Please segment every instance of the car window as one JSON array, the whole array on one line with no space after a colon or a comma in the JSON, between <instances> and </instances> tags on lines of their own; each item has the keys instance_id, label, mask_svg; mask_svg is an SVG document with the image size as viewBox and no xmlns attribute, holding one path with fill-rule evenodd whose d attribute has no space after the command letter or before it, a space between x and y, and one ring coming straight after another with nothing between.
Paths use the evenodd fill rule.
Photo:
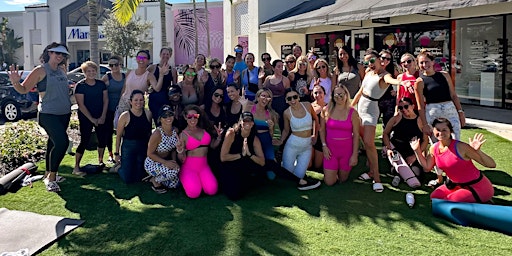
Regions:
<instances>
[{"instance_id":1,"label":"car window","mask_svg":"<svg viewBox=\"0 0 512 256\"><path fill-rule=\"evenodd\" d=\"M10 82L7 74L3 73L0 73L0 83L3 87L4 86L9 84L10 86Z\"/></svg>"}]
</instances>

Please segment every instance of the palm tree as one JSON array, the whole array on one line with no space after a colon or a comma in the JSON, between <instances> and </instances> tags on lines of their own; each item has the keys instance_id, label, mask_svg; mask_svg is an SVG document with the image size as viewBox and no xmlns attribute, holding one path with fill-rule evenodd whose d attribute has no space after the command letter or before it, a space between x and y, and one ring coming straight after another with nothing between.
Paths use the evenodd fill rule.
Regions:
<instances>
[{"instance_id":1,"label":"palm tree","mask_svg":"<svg viewBox=\"0 0 512 256\"><path fill-rule=\"evenodd\" d=\"M160 19L161 27L161 40L162 48L165 47L167 47L166 26L166 22L165 5L165 0L160 0L160 13L161 21Z\"/></svg>"},{"instance_id":2,"label":"palm tree","mask_svg":"<svg viewBox=\"0 0 512 256\"><path fill-rule=\"evenodd\" d=\"M210 35L209 22L208 15L208 11L206 11L206 25L207 39L207 57L210 58L211 56L210 39L209 41ZM207 0L204 0L205 9L208 10L207 4Z\"/></svg>"},{"instance_id":3,"label":"palm tree","mask_svg":"<svg viewBox=\"0 0 512 256\"><path fill-rule=\"evenodd\" d=\"M98 1L96 0L88 0L87 3L89 8L89 12L90 40L90 55L91 61L92 61L99 64L100 63L99 59L98 38L98 5ZM99 71L98 74L99 76Z\"/></svg>"},{"instance_id":4,"label":"palm tree","mask_svg":"<svg viewBox=\"0 0 512 256\"><path fill-rule=\"evenodd\" d=\"M196 2L197 1L193 0L193 6L194 22L194 26L195 44L195 52L194 56L197 56L198 52L198 39L197 22L197 13Z\"/></svg>"}]
</instances>

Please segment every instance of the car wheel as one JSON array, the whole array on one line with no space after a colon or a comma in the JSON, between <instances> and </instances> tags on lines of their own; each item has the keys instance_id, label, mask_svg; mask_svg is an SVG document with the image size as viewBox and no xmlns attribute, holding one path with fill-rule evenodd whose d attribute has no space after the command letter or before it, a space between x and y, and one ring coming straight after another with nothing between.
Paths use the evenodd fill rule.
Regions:
<instances>
[{"instance_id":1,"label":"car wheel","mask_svg":"<svg viewBox=\"0 0 512 256\"><path fill-rule=\"evenodd\" d=\"M15 121L21 118L22 115L20 107L14 102L12 101L8 101L10 102L6 102L2 107L2 112L7 121Z\"/></svg>"}]
</instances>

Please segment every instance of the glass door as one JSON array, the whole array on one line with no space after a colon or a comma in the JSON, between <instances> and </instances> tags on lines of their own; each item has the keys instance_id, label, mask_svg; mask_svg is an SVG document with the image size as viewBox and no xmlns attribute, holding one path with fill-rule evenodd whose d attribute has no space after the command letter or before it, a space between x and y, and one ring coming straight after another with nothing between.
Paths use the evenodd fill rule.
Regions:
<instances>
[{"instance_id":1,"label":"glass door","mask_svg":"<svg viewBox=\"0 0 512 256\"><path fill-rule=\"evenodd\" d=\"M363 60L366 49L370 47L374 47L373 44L374 41L373 36L374 38L373 28L369 28L371 29L353 30L352 33L351 47L353 50L353 55L356 60L361 63Z\"/></svg>"}]
</instances>

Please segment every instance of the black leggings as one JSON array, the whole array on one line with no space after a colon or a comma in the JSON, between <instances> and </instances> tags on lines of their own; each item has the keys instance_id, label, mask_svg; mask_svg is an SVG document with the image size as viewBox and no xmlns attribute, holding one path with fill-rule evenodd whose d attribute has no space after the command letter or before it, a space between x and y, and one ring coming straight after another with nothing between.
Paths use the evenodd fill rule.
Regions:
<instances>
[{"instance_id":1,"label":"black leggings","mask_svg":"<svg viewBox=\"0 0 512 256\"><path fill-rule=\"evenodd\" d=\"M67 133L67 128L69 124L71 113L62 115L57 115L41 113L38 113L38 122L41 127L45 130L48 135L47 149L45 154L46 166L46 171L53 172L57 172L60 164L66 153L69 143L69 139Z\"/></svg>"},{"instance_id":2,"label":"black leggings","mask_svg":"<svg viewBox=\"0 0 512 256\"><path fill-rule=\"evenodd\" d=\"M113 124L115 115L115 111L113 111L107 110L105 124L104 124L106 140L106 148L107 146L109 152L113 152L112 148L113 142L113 138L114 126Z\"/></svg>"},{"instance_id":3,"label":"black leggings","mask_svg":"<svg viewBox=\"0 0 512 256\"><path fill-rule=\"evenodd\" d=\"M220 179L219 179L222 190L230 200L240 200L250 189L254 188L261 187L266 179L266 175L263 166L258 165L248 158L246 157L235 161L223 162L219 169Z\"/></svg>"},{"instance_id":4,"label":"black leggings","mask_svg":"<svg viewBox=\"0 0 512 256\"><path fill-rule=\"evenodd\" d=\"M81 137L79 146L77 148L76 153L84 154L86 148L90 141L92 133L92 130L94 126L92 122L84 115L79 112L78 114L80 134ZM98 148L105 148L107 138L106 134L105 125L103 124L95 127L96 134L98 141Z\"/></svg>"}]
</instances>

